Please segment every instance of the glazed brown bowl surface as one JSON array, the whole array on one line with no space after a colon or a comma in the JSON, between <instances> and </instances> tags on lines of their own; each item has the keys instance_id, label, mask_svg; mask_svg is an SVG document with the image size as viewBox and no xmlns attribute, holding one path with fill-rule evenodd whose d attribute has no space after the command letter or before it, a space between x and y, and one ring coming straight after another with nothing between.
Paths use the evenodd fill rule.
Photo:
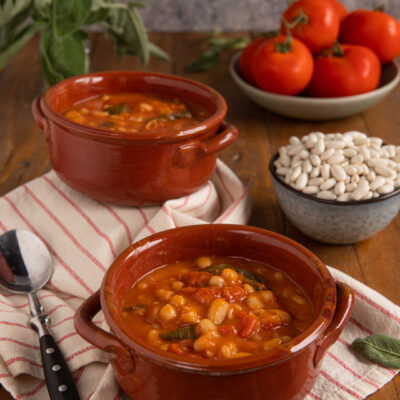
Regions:
<instances>
[{"instance_id":1,"label":"glazed brown bowl surface","mask_svg":"<svg viewBox=\"0 0 400 400\"><path fill-rule=\"evenodd\" d=\"M258 228L246 226L217 224L191 226L169 230L151 236L127 248L114 262L106 273L100 290L87 299L78 310L75 317L75 326L79 334L95 346L113 355L112 363L116 377L122 389L131 399L140 400L205 400L241 400L245 399L292 400L302 400L312 387L320 368L321 361L327 349L337 339L350 315L354 299L352 290L344 284L335 282L325 265L312 253L299 244L279 234ZM315 309L315 320L307 330L293 339L285 346L252 356L225 360L202 360L189 361L151 346L124 327L119 310L124 297L134 283L144 275L158 267L174 262L198 257L203 255L234 256L262 262L288 275L309 297ZM111 329L111 333L105 332L90 321L101 308Z\"/></svg>"},{"instance_id":2,"label":"glazed brown bowl surface","mask_svg":"<svg viewBox=\"0 0 400 400\"><path fill-rule=\"evenodd\" d=\"M190 194L206 183L215 169L217 152L237 139L238 133L236 128L224 122L227 108L224 98L212 88L194 81L171 75L132 71L112 71L88 74L67 79L52 87L45 93L34 100L32 107L34 117L39 127L44 130L49 149L51 165L62 180L77 190L96 199L116 204L135 206L158 204L170 199ZM138 92L178 98L184 102L193 103L202 107L210 114L209 118L183 130L139 133L125 133L109 131L105 129L81 125L65 118L62 114L76 103L97 96L123 92Z\"/></svg>"}]
</instances>

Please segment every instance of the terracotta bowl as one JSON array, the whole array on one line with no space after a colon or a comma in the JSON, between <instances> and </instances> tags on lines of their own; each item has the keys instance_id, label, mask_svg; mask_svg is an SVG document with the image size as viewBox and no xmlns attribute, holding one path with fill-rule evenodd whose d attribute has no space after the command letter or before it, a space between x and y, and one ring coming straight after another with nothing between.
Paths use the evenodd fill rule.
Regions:
<instances>
[{"instance_id":1,"label":"terracotta bowl","mask_svg":"<svg viewBox=\"0 0 400 400\"><path fill-rule=\"evenodd\" d=\"M77 312L75 318L75 326L79 334L95 346L112 354L112 363L116 377L121 387L132 400L202 400L206 399L235 400L268 398L268 400L301 400L312 387L320 368L321 361L325 353L338 337L349 317L353 305L354 297L351 289L342 283L335 282L325 265L314 255L299 244L281 235L254 227L216 224L191 226L165 231L144 239L126 249L115 261L105 275L101 288L84 302ZM285 273L301 287L313 302L316 317L310 328L288 343L287 347L248 357L225 360L184 360L177 355L167 354L150 346L146 342L124 328L119 310L124 297L133 284L145 274L160 266L173 262L197 257L202 255L237 256L263 262ZM102 330L90 321L101 308L111 329L111 333Z\"/></svg>"},{"instance_id":2,"label":"terracotta bowl","mask_svg":"<svg viewBox=\"0 0 400 400\"><path fill-rule=\"evenodd\" d=\"M238 133L236 128L224 122L227 108L224 98L213 89L197 82L174 76L147 72L125 71L112 71L95 73L75 77L62 81L34 100L32 107L34 117L39 127L43 129L47 140L52 166L61 179L75 189L96 199L117 204L134 206L159 204L169 199L187 195L195 191L207 182L215 168L217 152L237 139ZM203 106L210 114L209 118L189 128L176 132L172 131L139 133L121 133L80 125L65 118L62 114L74 104L85 99L107 93L120 93L122 92L143 92L174 97Z\"/></svg>"}]
</instances>

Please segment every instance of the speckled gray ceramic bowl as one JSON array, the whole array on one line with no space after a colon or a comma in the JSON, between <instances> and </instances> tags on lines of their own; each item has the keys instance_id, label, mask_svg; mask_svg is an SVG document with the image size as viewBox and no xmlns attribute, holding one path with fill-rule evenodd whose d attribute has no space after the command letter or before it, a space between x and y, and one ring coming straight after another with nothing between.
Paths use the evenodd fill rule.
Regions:
<instances>
[{"instance_id":1,"label":"speckled gray ceramic bowl","mask_svg":"<svg viewBox=\"0 0 400 400\"><path fill-rule=\"evenodd\" d=\"M269 168L274 190L280 205L286 215L295 226L306 235L319 241L332 244L349 244L361 241L372 236L387 226L397 214L400 209L400 189L374 199L359 201L341 202L320 199L312 195L308 195L294 189L281 180L277 174L273 163L278 158L278 153L271 158Z\"/></svg>"}]
</instances>

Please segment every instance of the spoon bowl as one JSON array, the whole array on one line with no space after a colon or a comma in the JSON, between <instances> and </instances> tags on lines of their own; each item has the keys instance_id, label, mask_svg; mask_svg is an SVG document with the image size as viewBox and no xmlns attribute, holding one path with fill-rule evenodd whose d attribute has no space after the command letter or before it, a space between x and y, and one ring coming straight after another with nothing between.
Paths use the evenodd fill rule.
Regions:
<instances>
[{"instance_id":1,"label":"spoon bowl","mask_svg":"<svg viewBox=\"0 0 400 400\"><path fill-rule=\"evenodd\" d=\"M41 356L43 368L50 399L55 400L80 400L72 377L65 360L56 342L48 330L49 317L44 312L35 292L43 287L51 278L53 271L52 257L48 249L41 239L30 231L17 229L6 232L0 236L0 286L13 293L24 293L28 295L31 317L30 323L39 332Z\"/></svg>"},{"instance_id":2,"label":"spoon bowl","mask_svg":"<svg viewBox=\"0 0 400 400\"><path fill-rule=\"evenodd\" d=\"M45 245L36 235L29 231L23 230L12 230L5 233L0 236L0 285L12 292L17 293L28 293L42 288L48 281L51 277L53 270L52 259L50 253Z\"/></svg>"}]
</instances>

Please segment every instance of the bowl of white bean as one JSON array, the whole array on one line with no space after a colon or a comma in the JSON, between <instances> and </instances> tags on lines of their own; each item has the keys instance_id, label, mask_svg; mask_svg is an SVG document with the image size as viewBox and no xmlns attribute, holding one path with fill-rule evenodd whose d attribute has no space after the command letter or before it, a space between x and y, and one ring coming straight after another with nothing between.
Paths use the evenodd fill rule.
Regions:
<instances>
[{"instance_id":1,"label":"bowl of white bean","mask_svg":"<svg viewBox=\"0 0 400 400\"><path fill-rule=\"evenodd\" d=\"M241 76L238 65L240 52L232 58L230 65L230 73L233 79L240 89L253 101L260 106L275 113L289 117L304 120L329 120L341 118L357 114L378 103L394 89L400 81L400 68L398 62L396 61L383 65L381 77L378 88L369 92L357 95L343 97L323 98L316 98L308 97L302 94L294 96L282 95L269 92L260 89L250 84Z\"/></svg>"},{"instance_id":2,"label":"bowl of white bean","mask_svg":"<svg viewBox=\"0 0 400 400\"><path fill-rule=\"evenodd\" d=\"M320 132L313 132L301 138L291 137L287 146L282 146L270 161L270 174L274 190L282 209L291 222L306 235L318 241L334 244L350 244L369 238L387 226L397 214L400 208L400 146L384 144L381 138L369 137L362 132L353 132L324 134Z\"/></svg>"}]
</instances>

